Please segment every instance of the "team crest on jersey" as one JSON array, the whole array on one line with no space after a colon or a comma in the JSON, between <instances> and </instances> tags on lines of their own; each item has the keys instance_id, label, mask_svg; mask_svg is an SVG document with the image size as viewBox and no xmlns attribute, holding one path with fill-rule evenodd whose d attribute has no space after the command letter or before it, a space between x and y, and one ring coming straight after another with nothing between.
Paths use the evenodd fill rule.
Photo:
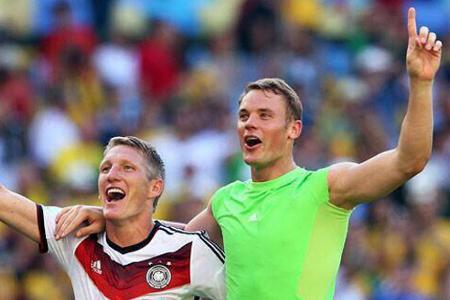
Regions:
<instances>
[{"instance_id":1,"label":"team crest on jersey","mask_svg":"<svg viewBox=\"0 0 450 300\"><path fill-rule=\"evenodd\" d=\"M170 282L171 278L171 274L169 269L163 265L154 265L148 270L146 275L146 279L149 285L153 288L157 289L161 289L167 286Z\"/></svg>"}]
</instances>

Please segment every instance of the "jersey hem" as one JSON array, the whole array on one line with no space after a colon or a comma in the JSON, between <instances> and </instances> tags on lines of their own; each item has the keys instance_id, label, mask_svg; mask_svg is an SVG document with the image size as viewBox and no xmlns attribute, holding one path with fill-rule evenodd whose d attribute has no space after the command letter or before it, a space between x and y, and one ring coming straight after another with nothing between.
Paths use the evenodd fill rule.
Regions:
<instances>
[{"instance_id":1,"label":"jersey hem","mask_svg":"<svg viewBox=\"0 0 450 300\"><path fill-rule=\"evenodd\" d=\"M329 206L333 209L340 213L342 213L346 215L350 215L353 211L353 209L348 209L342 208L330 202L330 201L331 200L327 201L327 205Z\"/></svg>"}]
</instances>

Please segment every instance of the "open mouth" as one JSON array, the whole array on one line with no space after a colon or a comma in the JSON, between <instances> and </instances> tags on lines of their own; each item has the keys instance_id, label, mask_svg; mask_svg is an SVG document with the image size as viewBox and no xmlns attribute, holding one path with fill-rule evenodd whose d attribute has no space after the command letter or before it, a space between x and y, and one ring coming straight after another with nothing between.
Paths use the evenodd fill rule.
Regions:
<instances>
[{"instance_id":1,"label":"open mouth","mask_svg":"<svg viewBox=\"0 0 450 300\"><path fill-rule=\"evenodd\" d=\"M245 145L251 148L252 148L262 143L262 142L258 137L254 136L246 136L244 139Z\"/></svg>"},{"instance_id":2,"label":"open mouth","mask_svg":"<svg viewBox=\"0 0 450 300\"><path fill-rule=\"evenodd\" d=\"M123 190L119 188L114 187L112 188L108 188L106 192L106 200L109 202L122 200L126 195L126 194Z\"/></svg>"}]
</instances>

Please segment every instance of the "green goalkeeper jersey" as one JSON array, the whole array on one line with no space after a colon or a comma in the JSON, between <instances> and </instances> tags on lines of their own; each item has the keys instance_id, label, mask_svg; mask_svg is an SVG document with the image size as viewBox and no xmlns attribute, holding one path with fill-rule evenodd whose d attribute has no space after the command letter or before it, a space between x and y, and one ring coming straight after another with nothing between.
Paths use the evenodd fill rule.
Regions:
<instances>
[{"instance_id":1,"label":"green goalkeeper jersey","mask_svg":"<svg viewBox=\"0 0 450 300\"><path fill-rule=\"evenodd\" d=\"M280 177L266 182L234 182L218 190L212 198L212 212L221 229L226 257L227 300L287 300L291 299L314 300L333 300L334 287L346 237L350 212L335 206L329 202L327 178L328 170L308 171L301 168L297 168Z\"/></svg>"}]
</instances>

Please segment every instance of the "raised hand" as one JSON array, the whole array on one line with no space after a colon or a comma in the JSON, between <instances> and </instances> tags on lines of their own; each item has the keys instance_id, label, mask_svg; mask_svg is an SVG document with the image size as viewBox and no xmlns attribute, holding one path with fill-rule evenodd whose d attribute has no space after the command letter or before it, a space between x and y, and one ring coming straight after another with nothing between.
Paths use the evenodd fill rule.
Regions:
<instances>
[{"instance_id":1,"label":"raised hand","mask_svg":"<svg viewBox=\"0 0 450 300\"><path fill-rule=\"evenodd\" d=\"M439 40L434 32L430 32L428 28L424 26L420 27L419 35L417 32L416 22L415 18L416 14L414 8L410 8L408 12L408 47L406 56L408 73L411 79L429 81L433 80L440 64L442 49L442 42Z\"/></svg>"}]
</instances>

